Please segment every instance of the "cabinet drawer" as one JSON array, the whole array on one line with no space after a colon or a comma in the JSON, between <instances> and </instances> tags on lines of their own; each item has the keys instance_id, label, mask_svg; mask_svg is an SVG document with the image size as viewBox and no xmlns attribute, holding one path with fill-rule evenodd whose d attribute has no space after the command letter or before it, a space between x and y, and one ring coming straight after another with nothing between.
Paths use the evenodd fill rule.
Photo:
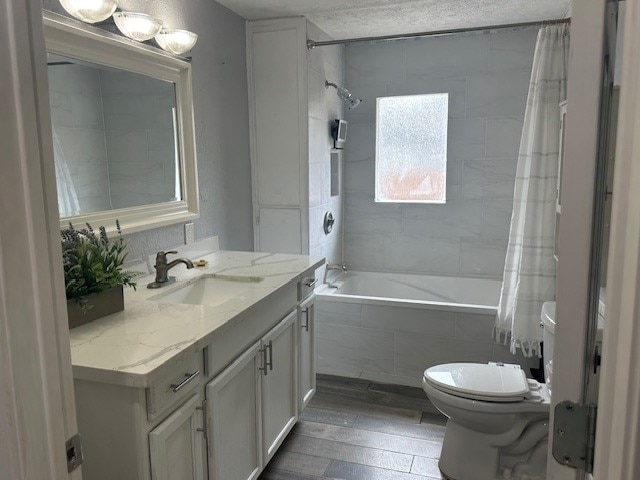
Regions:
<instances>
[{"instance_id":1,"label":"cabinet drawer","mask_svg":"<svg viewBox=\"0 0 640 480\"><path fill-rule=\"evenodd\" d=\"M166 374L147 388L147 414L150 421L154 420L168 408L189 395L200 385L203 376L200 360L201 356L195 355L187 360L168 368Z\"/></svg>"}]
</instances>

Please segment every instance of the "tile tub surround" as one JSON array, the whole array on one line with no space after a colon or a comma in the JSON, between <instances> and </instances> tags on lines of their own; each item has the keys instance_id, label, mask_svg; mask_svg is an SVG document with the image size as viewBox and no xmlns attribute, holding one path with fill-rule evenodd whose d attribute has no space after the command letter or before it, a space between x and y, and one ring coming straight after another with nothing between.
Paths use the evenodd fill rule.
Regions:
<instances>
[{"instance_id":1,"label":"tile tub surround","mask_svg":"<svg viewBox=\"0 0 640 480\"><path fill-rule=\"evenodd\" d=\"M501 278L506 254L518 151L537 31L533 28L518 31L472 34L353 45L346 47L346 87L364 101L358 108L345 112L349 125L349 136L345 149L345 234L344 247L345 263L354 270L470 276ZM449 93L447 203L443 205L397 204L377 204L374 200L375 126L376 97L439 93Z\"/></svg>"},{"instance_id":2,"label":"tile tub surround","mask_svg":"<svg viewBox=\"0 0 640 480\"><path fill-rule=\"evenodd\" d=\"M345 103L338 98L334 89L325 88L325 79L342 85L344 81L344 46L331 46L309 50L308 55L309 147L309 240L310 254L326 257L329 263L342 263L343 209L344 196L342 186L338 195L331 197L331 173L330 156L333 143L329 128L330 122L337 118L344 118ZM312 23L307 22L307 36L315 40L331 40L329 36ZM336 220L331 234L325 234L323 228L324 214L330 210ZM316 274L317 278L322 278L325 272L322 266ZM340 178L341 186L344 180Z\"/></svg>"},{"instance_id":3,"label":"tile tub surround","mask_svg":"<svg viewBox=\"0 0 640 480\"><path fill-rule=\"evenodd\" d=\"M497 307L464 303L412 300L359 295L342 295L339 290L323 287L317 291L316 306L316 356L318 371L322 373L347 376L410 386L420 386L424 369L434 365L453 362L481 362L497 361L520 364L525 369L538 366L538 358L526 359L520 355L514 357L506 346L493 341L492 334ZM496 280L495 302L499 285ZM463 279L472 282L479 279ZM445 282L451 278L442 277ZM364 274L383 276L384 274Z\"/></svg>"},{"instance_id":4,"label":"tile tub surround","mask_svg":"<svg viewBox=\"0 0 640 480\"><path fill-rule=\"evenodd\" d=\"M253 305L307 273L312 271L325 261L321 258L297 255L221 251L202 257L210 262L206 267L187 270L182 264L174 268L170 272L180 284L207 274L222 274L243 277L265 277L261 282L254 284L240 296L215 307L181 304L163 304L146 299L162 293L162 289L150 290L145 285L155 279L153 275L139 278L137 291L128 288L125 292L125 310L70 331L71 353L74 378L128 386L146 387L156 378L160 367L170 362L177 362L203 348L217 336L225 334L236 322L240 321Z\"/></svg>"}]
</instances>

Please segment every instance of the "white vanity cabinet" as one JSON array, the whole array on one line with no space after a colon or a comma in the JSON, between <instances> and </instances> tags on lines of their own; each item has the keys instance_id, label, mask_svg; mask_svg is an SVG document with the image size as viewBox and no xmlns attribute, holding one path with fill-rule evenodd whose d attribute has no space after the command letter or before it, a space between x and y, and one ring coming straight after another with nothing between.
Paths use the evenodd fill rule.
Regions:
<instances>
[{"instance_id":1,"label":"white vanity cabinet","mask_svg":"<svg viewBox=\"0 0 640 480\"><path fill-rule=\"evenodd\" d=\"M298 320L297 324L298 338L298 393L299 411L304 409L315 393L316 389L315 339L315 294L298 305Z\"/></svg>"},{"instance_id":2,"label":"white vanity cabinet","mask_svg":"<svg viewBox=\"0 0 640 480\"><path fill-rule=\"evenodd\" d=\"M173 480L178 479L191 480L204 480L202 454L202 443L204 430L202 426L202 411L200 395L194 395L159 425L149 433L150 456L152 479L157 480Z\"/></svg>"},{"instance_id":3,"label":"white vanity cabinet","mask_svg":"<svg viewBox=\"0 0 640 480\"><path fill-rule=\"evenodd\" d=\"M75 379L79 428L85 452L84 480L203 480L208 476L209 480L253 480L258 477L297 421L300 409L308 402L315 390L315 369L313 359L313 278L305 277L317 268L315 263L296 277L244 310L186 355L166 361L135 385L119 385L106 382Z\"/></svg>"},{"instance_id":4,"label":"white vanity cabinet","mask_svg":"<svg viewBox=\"0 0 640 480\"><path fill-rule=\"evenodd\" d=\"M297 315L294 310L231 365L213 379L206 387L208 418L208 428L210 441L208 458L210 480L251 480L257 478L263 467L271 458L297 420L297 338L295 330Z\"/></svg>"}]
</instances>

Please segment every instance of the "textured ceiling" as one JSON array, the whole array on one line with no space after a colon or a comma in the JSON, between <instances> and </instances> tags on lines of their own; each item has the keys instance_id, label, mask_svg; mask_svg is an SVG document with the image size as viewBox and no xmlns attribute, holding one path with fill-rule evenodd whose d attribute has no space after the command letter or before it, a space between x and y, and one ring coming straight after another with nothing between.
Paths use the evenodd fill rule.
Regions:
<instances>
[{"instance_id":1,"label":"textured ceiling","mask_svg":"<svg viewBox=\"0 0 640 480\"><path fill-rule=\"evenodd\" d=\"M216 0L245 18L250 19L300 15L305 16L332 37L337 39L395 34L524 22L562 18L567 15L571 0Z\"/></svg>"}]
</instances>

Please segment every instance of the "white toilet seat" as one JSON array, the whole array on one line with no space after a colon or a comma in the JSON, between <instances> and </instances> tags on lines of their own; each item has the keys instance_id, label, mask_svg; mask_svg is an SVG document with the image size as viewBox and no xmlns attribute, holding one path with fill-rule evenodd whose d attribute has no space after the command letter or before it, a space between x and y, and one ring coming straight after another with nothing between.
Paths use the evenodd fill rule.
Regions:
<instances>
[{"instance_id":1,"label":"white toilet seat","mask_svg":"<svg viewBox=\"0 0 640 480\"><path fill-rule=\"evenodd\" d=\"M431 367L424 372L423 382L441 392L466 399L494 403L527 401L527 403L544 403L543 395L539 394L540 384L532 380L527 380L526 376L520 366L497 363L482 364L474 363L452 363Z\"/></svg>"}]
</instances>

